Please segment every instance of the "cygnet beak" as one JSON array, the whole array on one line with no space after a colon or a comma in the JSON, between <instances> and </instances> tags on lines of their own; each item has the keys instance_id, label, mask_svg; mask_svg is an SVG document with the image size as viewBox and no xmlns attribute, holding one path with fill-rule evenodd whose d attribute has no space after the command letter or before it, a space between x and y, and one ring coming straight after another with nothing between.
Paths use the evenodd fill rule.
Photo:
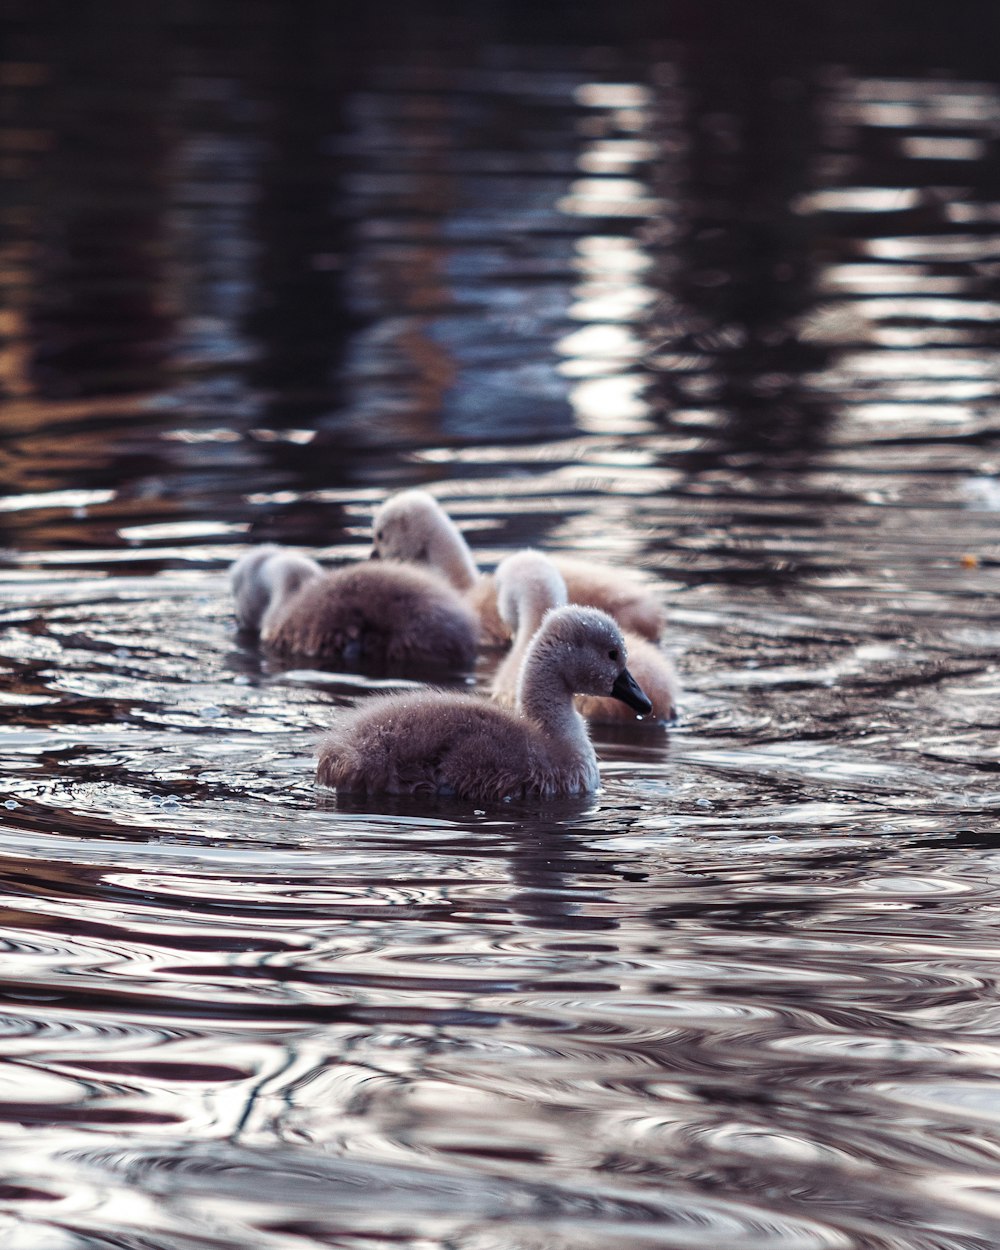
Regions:
<instances>
[{"instance_id":1,"label":"cygnet beak","mask_svg":"<svg viewBox=\"0 0 1000 1250\"><path fill-rule=\"evenodd\" d=\"M380 559L380 555L377 548L373 547L369 554L368 559L371 560L376 560Z\"/></svg>"},{"instance_id":2,"label":"cygnet beak","mask_svg":"<svg viewBox=\"0 0 1000 1250\"><path fill-rule=\"evenodd\" d=\"M618 676L614 682L610 694L615 698L623 702L641 715L645 715L651 712L653 705L626 667Z\"/></svg>"}]
</instances>

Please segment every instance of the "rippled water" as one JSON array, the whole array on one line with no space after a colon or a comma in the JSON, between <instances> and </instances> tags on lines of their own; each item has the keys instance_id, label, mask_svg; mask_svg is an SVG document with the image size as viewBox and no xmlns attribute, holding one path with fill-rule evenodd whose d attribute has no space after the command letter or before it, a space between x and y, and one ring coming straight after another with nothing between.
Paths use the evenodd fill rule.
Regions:
<instances>
[{"instance_id":1,"label":"rippled water","mask_svg":"<svg viewBox=\"0 0 1000 1250\"><path fill-rule=\"evenodd\" d=\"M0 1232L5 1250L245 1250L406 1246L415 1250L980 1250L1000 1240L998 721L1000 88L992 61L993 11L913 5L746 6L520 7L377 6L346 24L331 5L9 6L3 62L0 425L2 559L0 873ZM310 751L333 711L386 684L365 676L277 665L234 633L224 570L251 542L288 541L333 562L364 556L372 508L393 488L429 484L464 527L484 567L524 543L638 566L656 579L671 612L668 645L686 687L678 726L596 735L604 787L592 800L549 804L346 803L314 787Z\"/></svg>"}]
</instances>

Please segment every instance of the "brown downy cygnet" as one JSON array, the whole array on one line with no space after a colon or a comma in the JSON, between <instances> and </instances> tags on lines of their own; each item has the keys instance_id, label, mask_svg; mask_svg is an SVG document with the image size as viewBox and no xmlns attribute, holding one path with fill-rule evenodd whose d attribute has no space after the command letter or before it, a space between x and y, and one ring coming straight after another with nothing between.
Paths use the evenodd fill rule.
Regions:
<instances>
[{"instance_id":1,"label":"brown downy cygnet","mask_svg":"<svg viewBox=\"0 0 1000 1250\"><path fill-rule=\"evenodd\" d=\"M507 706L515 706L521 667L532 638L549 610L566 603L566 586L555 563L540 551L525 550L507 557L498 565L495 575L499 614L513 634L513 645L496 670L492 686L493 698ZM653 643L623 630L629 669L652 705L651 721L671 720L676 713L679 683L672 663ZM592 693L577 694L576 707L592 722L636 722L636 712L619 700Z\"/></svg>"},{"instance_id":2,"label":"brown downy cygnet","mask_svg":"<svg viewBox=\"0 0 1000 1250\"><path fill-rule=\"evenodd\" d=\"M614 619L597 609L569 606L550 612L532 641L521 671L518 712L507 710L470 695L437 692L373 697L342 715L318 746L317 781L346 793L447 795L476 800L500 800L507 797L558 797L589 793L600 785L597 761L585 723L573 704L573 692L609 695L622 700L638 712L648 712L651 705L625 665L625 643Z\"/></svg>"},{"instance_id":3,"label":"brown downy cygnet","mask_svg":"<svg viewBox=\"0 0 1000 1250\"><path fill-rule=\"evenodd\" d=\"M379 557L432 566L469 600L479 615L487 645L505 645L510 634L497 612L494 578L480 573L462 533L434 497L425 491L414 489L390 497L377 510L373 524L374 553ZM600 608L614 617L624 629L655 641L665 625L664 609L650 589L630 575L610 567L561 558L554 560L566 583L569 602Z\"/></svg>"},{"instance_id":4,"label":"brown downy cygnet","mask_svg":"<svg viewBox=\"0 0 1000 1250\"><path fill-rule=\"evenodd\" d=\"M395 562L357 564L325 572L312 559L269 545L244 555L234 566L230 577L240 626L258 629L263 643L271 650L282 654L341 661L352 666L364 664L384 665L394 670L406 667L468 669L475 663L479 629L475 614L457 593L432 572Z\"/></svg>"}]
</instances>

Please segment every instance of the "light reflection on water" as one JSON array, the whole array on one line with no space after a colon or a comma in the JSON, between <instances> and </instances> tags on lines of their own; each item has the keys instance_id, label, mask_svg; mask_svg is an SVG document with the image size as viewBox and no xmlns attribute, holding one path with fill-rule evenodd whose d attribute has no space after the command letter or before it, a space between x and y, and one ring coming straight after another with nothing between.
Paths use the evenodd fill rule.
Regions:
<instances>
[{"instance_id":1,"label":"light reflection on water","mask_svg":"<svg viewBox=\"0 0 1000 1250\"><path fill-rule=\"evenodd\" d=\"M523 44L486 24L441 35L430 8L398 37L264 4L243 24L224 14L112 25L81 10L61 34L22 14L0 73L11 116L2 133L8 204L0 263L4 589L0 658L0 1142L0 1231L13 1250L108 1247L652 1247L975 1250L996 1241L997 807L996 262L998 89L973 57L944 69L954 32L897 54L858 38L835 57L791 59L758 40L679 26L637 43L602 16L590 41ZM273 661L233 633L223 569L246 544L276 538L336 562L365 555L372 508L393 488L431 483L487 566L524 543L638 565L657 579L672 611L668 644L686 688L676 729L596 734L605 788L587 801L472 809L452 801L345 802L312 786L310 751L332 712L387 682Z\"/></svg>"}]
</instances>

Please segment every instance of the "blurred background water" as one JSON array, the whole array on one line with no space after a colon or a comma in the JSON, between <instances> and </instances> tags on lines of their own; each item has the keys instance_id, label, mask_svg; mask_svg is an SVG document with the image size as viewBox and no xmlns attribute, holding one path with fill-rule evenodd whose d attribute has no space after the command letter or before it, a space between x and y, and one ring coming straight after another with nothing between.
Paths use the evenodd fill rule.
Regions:
<instances>
[{"instance_id":1,"label":"blurred background water","mask_svg":"<svg viewBox=\"0 0 1000 1250\"><path fill-rule=\"evenodd\" d=\"M271 1250L402 1247L412 1250L980 1250L1000 1239L1000 853L998 843L1000 396L1000 9L988 3L781 0L603 4L173 0L6 0L0 80L0 512L4 603L0 639L0 1233L5 1250ZM510 806L347 804L313 787L310 750L335 708L365 698L377 679L272 663L234 634L224 570L249 543L285 541L334 563L365 555L372 508L392 489L429 485L461 523L484 566L524 543L642 568L659 583L686 692L676 728L595 735L605 788L586 803Z\"/></svg>"}]
</instances>

